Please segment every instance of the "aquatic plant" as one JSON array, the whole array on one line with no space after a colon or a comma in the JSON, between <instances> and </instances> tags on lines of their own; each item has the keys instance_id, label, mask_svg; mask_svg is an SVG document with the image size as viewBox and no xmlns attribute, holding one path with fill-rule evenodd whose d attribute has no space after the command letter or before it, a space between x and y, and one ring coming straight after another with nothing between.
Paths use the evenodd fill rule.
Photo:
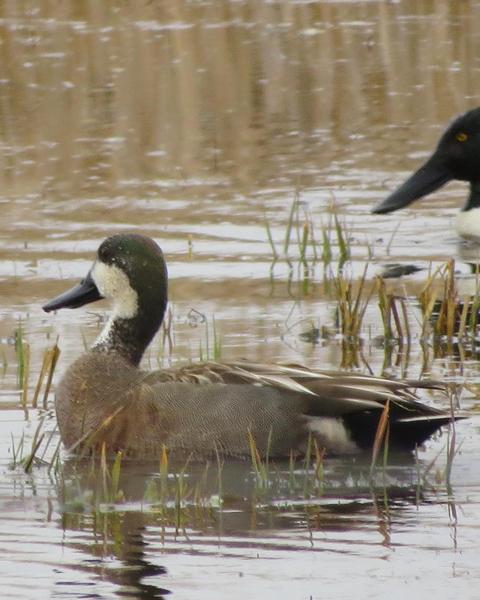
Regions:
<instances>
[{"instance_id":1,"label":"aquatic plant","mask_svg":"<svg viewBox=\"0 0 480 600\"><path fill-rule=\"evenodd\" d=\"M25 410L27 409L28 397L28 389L30 361L30 345L25 341L21 322L20 321L15 333L15 349L17 360L17 384L21 391L22 404Z\"/></svg>"},{"instance_id":2,"label":"aquatic plant","mask_svg":"<svg viewBox=\"0 0 480 600\"><path fill-rule=\"evenodd\" d=\"M366 289L368 264L366 264L362 275L358 282L354 282L340 273L334 278L334 282L336 293L338 324L339 332L347 339L357 338L361 335L362 329L363 319L374 290L373 285Z\"/></svg>"},{"instance_id":3,"label":"aquatic plant","mask_svg":"<svg viewBox=\"0 0 480 600\"><path fill-rule=\"evenodd\" d=\"M479 323L480 307L480 283L477 272L476 279L476 289L474 293L468 296L460 297L457 286L455 271L455 261L452 259L438 267L434 272L430 274L419 297L419 302L422 313L422 336L428 336L430 331L435 337L443 337L450 341L476 335Z\"/></svg>"},{"instance_id":4,"label":"aquatic plant","mask_svg":"<svg viewBox=\"0 0 480 600\"><path fill-rule=\"evenodd\" d=\"M58 346L58 338L54 345L54 346L45 350L43 357L42 364L32 399L32 407L37 408L38 399L45 377L46 381L42 402L43 409L47 408L48 397L51 387L54 373L60 354L60 350Z\"/></svg>"}]
</instances>

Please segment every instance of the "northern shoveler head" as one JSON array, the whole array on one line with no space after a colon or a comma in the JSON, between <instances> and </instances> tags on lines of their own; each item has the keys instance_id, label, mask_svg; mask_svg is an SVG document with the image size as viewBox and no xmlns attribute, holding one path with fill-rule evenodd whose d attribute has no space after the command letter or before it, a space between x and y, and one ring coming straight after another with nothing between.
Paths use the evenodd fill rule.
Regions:
<instances>
[{"instance_id":1,"label":"northern shoveler head","mask_svg":"<svg viewBox=\"0 0 480 600\"><path fill-rule=\"evenodd\" d=\"M480 108L476 108L465 113L454 120L443 134L433 155L393 193L375 207L372 212L378 214L388 213L403 208L416 200L433 192L451 180L460 180L470 182L470 193L460 215L457 220L457 229L460 234L466 237L480 238Z\"/></svg>"}]
</instances>

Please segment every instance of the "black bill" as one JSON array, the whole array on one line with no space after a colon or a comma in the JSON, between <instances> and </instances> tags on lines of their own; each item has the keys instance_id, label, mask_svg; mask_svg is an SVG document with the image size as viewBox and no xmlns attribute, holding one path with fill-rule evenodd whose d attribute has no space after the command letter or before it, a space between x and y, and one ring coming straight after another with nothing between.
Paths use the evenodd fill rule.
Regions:
<instances>
[{"instance_id":1,"label":"black bill","mask_svg":"<svg viewBox=\"0 0 480 600\"><path fill-rule=\"evenodd\" d=\"M444 161L441 161L435 153L426 163L409 178L394 192L371 211L375 214L382 214L391 212L407 206L414 201L435 191L454 178L445 165Z\"/></svg>"},{"instance_id":2,"label":"black bill","mask_svg":"<svg viewBox=\"0 0 480 600\"><path fill-rule=\"evenodd\" d=\"M62 308L77 308L103 298L93 280L90 273L78 284L69 290L51 300L43 306L43 311L50 312Z\"/></svg>"}]
</instances>

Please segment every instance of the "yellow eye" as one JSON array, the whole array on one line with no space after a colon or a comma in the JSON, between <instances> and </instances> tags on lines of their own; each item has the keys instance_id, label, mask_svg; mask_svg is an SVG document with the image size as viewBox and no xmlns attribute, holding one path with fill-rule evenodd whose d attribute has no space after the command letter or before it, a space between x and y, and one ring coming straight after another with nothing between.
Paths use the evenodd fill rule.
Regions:
<instances>
[{"instance_id":1,"label":"yellow eye","mask_svg":"<svg viewBox=\"0 0 480 600\"><path fill-rule=\"evenodd\" d=\"M456 140L460 142L464 142L468 139L468 135L466 133L462 132L456 134Z\"/></svg>"}]
</instances>

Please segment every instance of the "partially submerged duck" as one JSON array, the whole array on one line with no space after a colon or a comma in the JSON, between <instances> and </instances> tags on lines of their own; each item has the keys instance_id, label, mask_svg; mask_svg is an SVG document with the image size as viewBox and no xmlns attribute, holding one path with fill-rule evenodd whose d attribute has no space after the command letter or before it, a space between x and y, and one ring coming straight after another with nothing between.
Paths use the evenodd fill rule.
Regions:
<instances>
[{"instance_id":1,"label":"partially submerged duck","mask_svg":"<svg viewBox=\"0 0 480 600\"><path fill-rule=\"evenodd\" d=\"M480 107L467 112L455 119L443 134L433 155L393 193L374 208L372 212L378 214L388 213L403 208L414 201L435 191L451 180L460 180L470 182L470 193L461 212L457 217L456 228L459 234L465 237L480 239Z\"/></svg>"},{"instance_id":2,"label":"partially submerged duck","mask_svg":"<svg viewBox=\"0 0 480 600\"><path fill-rule=\"evenodd\" d=\"M384 406L389 403L389 445L406 449L414 448L451 419L449 414L421 403L414 389L439 387L428 381L399 381L351 373L318 371L293 365L206 362L180 368L147 372L138 367L144 352L162 323L167 303L167 271L162 251L152 239L137 234L119 234L108 238L100 245L94 264L85 278L76 286L47 303L43 308L48 312L62 308L76 308L106 297L113 302L113 310L110 319L90 350L78 358L66 371L56 389L56 411L62 440L69 450L96 451L104 445L110 451L122 450L130 456L157 457L164 447L176 453L204 457L217 454L234 457L249 457L254 442L261 456L286 457L292 453L303 454L312 438L330 453L353 453L372 446Z\"/></svg>"}]
</instances>

